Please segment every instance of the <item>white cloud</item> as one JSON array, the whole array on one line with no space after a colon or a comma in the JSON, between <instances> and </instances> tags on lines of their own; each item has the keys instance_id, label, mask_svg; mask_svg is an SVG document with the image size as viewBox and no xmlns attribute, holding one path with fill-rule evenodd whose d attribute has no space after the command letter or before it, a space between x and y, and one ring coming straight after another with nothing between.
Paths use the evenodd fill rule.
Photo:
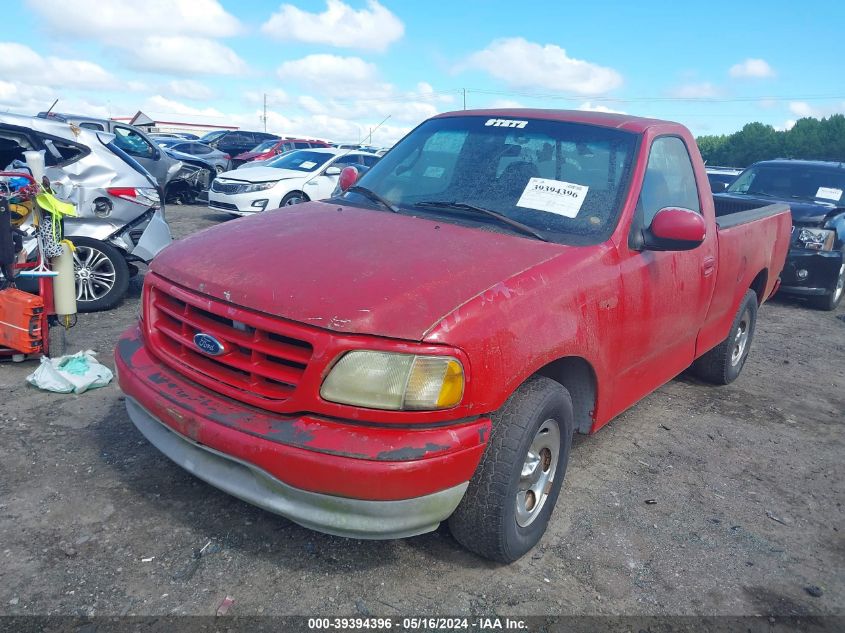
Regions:
<instances>
[{"instance_id":1,"label":"white cloud","mask_svg":"<svg viewBox=\"0 0 845 633\"><path fill-rule=\"evenodd\" d=\"M198 81L189 79L183 79L181 80L175 80L171 81L166 84L166 91L174 96L196 100L209 100L214 96L214 92L206 85Z\"/></svg>"},{"instance_id":2,"label":"white cloud","mask_svg":"<svg viewBox=\"0 0 845 633\"><path fill-rule=\"evenodd\" d=\"M790 120L786 120L782 126L774 126L776 131L788 131L792 129L796 123L796 120L792 119L788 119Z\"/></svg>"},{"instance_id":3,"label":"white cloud","mask_svg":"<svg viewBox=\"0 0 845 633\"><path fill-rule=\"evenodd\" d=\"M155 95L144 102L141 107L149 116L151 113L162 114L168 116L175 115L193 117L215 118L226 117L224 113L214 108L198 108L184 104L178 101L168 99L160 95Z\"/></svg>"},{"instance_id":4,"label":"white cloud","mask_svg":"<svg viewBox=\"0 0 845 633\"><path fill-rule=\"evenodd\" d=\"M388 90L387 84L378 84L379 74L375 65L357 57L344 57L327 54L313 54L298 60L284 62L277 68L277 76L282 80L296 82L320 94L351 95L368 94L376 97Z\"/></svg>"},{"instance_id":5,"label":"white cloud","mask_svg":"<svg viewBox=\"0 0 845 633\"><path fill-rule=\"evenodd\" d=\"M243 94L243 98L247 103L255 105L264 103L264 99L266 95L268 107L288 103L290 99L288 95L284 90L277 88L272 88L264 90L254 90L248 91Z\"/></svg>"},{"instance_id":6,"label":"white cloud","mask_svg":"<svg viewBox=\"0 0 845 633\"><path fill-rule=\"evenodd\" d=\"M249 72L247 64L231 49L211 39L196 37L158 36L150 36L134 43L132 47L124 51L127 64L134 68L141 70L170 73L180 75L206 74L227 75L245 74Z\"/></svg>"},{"instance_id":7,"label":"white cloud","mask_svg":"<svg viewBox=\"0 0 845 633\"><path fill-rule=\"evenodd\" d=\"M609 113L622 114L626 114L625 112L618 110L612 109L606 106L598 104L594 104L589 101L587 101L578 106L576 110L595 112Z\"/></svg>"},{"instance_id":8,"label":"white cloud","mask_svg":"<svg viewBox=\"0 0 845 633\"><path fill-rule=\"evenodd\" d=\"M65 59L57 57L44 57L32 49L19 43L3 42L0 46L0 75L7 78L18 77L22 83L29 83L60 87L99 88L116 88L121 84L113 75L97 64L82 60Z\"/></svg>"},{"instance_id":9,"label":"white cloud","mask_svg":"<svg viewBox=\"0 0 845 633\"><path fill-rule=\"evenodd\" d=\"M400 39L404 33L404 26L399 18L375 0L368 0L366 9L356 11L340 0L327 0L327 9L321 13L309 13L289 4L284 4L261 27L262 33L279 40L290 40L346 48L380 51L384 51L392 43Z\"/></svg>"},{"instance_id":10,"label":"white cloud","mask_svg":"<svg viewBox=\"0 0 845 633\"><path fill-rule=\"evenodd\" d=\"M590 95L605 93L622 85L622 76L615 70L585 61L569 57L564 49L552 44L542 45L517 37L494 40L487 48L471 54L456 70L480 69L514 87L532 87Z\"/></svg>"},{"instance_id":11,"label":"white cloud","mask_svg":"<svg viewBox=\"0 0 845 633\"><path fill-rule=\"evenodd\" d=\"M741 62L730 67L729 72L730 76L736 78L770 78L775 76L775 72L772 68L765 60L757 58L749 58Z\"/></svg>"},{"instance_id":12,"label":"white cloud","mask_svg":"<svg viewBox=\"0 0 845 633\"><path fill-rule=\"evenodd\" d=\"M75 0L71 5L65 0L27 0L27 5L40 16L40 22L59 34L81 36L108 42L118 42L128 36L134 40L143 35L188 35L208 37L223 37L235 35L243 31L239 21L225 10L217 0L147 0L143 3L132 0Z\"/></svg>"},{"instance_id":13,"label":"white cloud","mask_svg":"<svg viewBox=\"0 0 845 633\"><path fill-rule=\"evenodd\" d=\"M670 95L677 98L686 99L708 99L717 97L721 95L721 90L716 86L709 82L701 82L699 83L690 83L682 85L670 90Z\"/></svg>"},{"instance_id":14,"label":"white cloud","mask_svg":"<svg viewBox=\"0 0 845 633\"><path fill-rule=\"evenodd\" d=\"M93 40L105 45L107 56L117 52L124 64L134 69L177 75L232 75L246 72L247 66L235 52L214 39L240 34L244 30L237 18L225 11L218 0L148 0L142 3L131 0L76 0L70 7L65 0L27 0L28 4L50 31L60 38Z\"/></svg>"},{"instance_id":15,"label":"white cloud","mask_svg":"<svg viewBox=\"0 0 845 633\"><path fill-rule=\"evenodd\" d=\"M791 101L788 106L790 112L800 118L806 117L821 118L840 113L845 113L845 101L831 105L819 106L813 106L806 102L800 101Z\"/></svg>"}]
</instances>

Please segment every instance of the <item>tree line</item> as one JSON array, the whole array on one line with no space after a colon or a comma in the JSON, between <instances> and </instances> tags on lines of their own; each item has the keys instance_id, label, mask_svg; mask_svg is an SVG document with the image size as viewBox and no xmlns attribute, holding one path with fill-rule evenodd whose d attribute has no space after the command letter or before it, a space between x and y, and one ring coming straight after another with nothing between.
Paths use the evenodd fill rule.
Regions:
<instances>
[{"instance_id":1,"label":"tree line","mask_svg":"<svg viewBox=\"0 0 845 633\"><path fill-rule=\"evenodd\" d=\"M803 118L797 121L791 129L782 131L764 123L755 122L746 124L740 131L727 135L704 135L696 139L703 158L708 165L745 167L756 161L781 158L825 160L845 162L845 115L836 114L826 118Z\"/></svg>"}]
</instances>

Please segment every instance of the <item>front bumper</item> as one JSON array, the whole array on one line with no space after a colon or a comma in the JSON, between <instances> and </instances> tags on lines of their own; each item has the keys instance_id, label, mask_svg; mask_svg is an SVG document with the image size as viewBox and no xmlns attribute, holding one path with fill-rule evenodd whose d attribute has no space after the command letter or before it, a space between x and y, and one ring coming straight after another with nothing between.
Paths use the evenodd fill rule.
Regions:
<instances>
[{"instance_id":1,"label":"front bumper","mask_svg":"<svg viewBox=\"0 0 845 633\"><path fill-rule=\"evenodd\" d=\"M277 208L280 201L270 188L269 190L249 193L225 194L209 190L208 203L209 208L222 211L240 216L252 215L267 210ZM255 202L260 206L254 206Z\"/></svg>"},{"instance_id":2,"label":"front bumper","mask_svg":"<svg viewBox=\"0 0 845 633\"><path fill-rule=\"evenodd\" d=\"M303 415L285 417L239 403L201 387L164 365L148 352L137 328L132 328L119 339L114 360L130 419L153 445L189 472L230 494L310 528L328 533L359 538L385 539L411 536L433 530L456 509L480 460L490 431L489 417L429 428L387 428Z\"/></svg>"},{"instance_id":3,"label":"front bumper","mask_svg":"<svg viewBox=\"0 0 845 633\"><path fill-rule=\"evenodd\" d=\"M840 269L843 264L843 254L841 250L825 251L818 251L794 248L789 250L787 260L780 277L781 281L780 291L789 294L805 296L818 296L832 293L835 288ZM805 279L799 279L798 272L803 270L807 272Z\"/></svg>"}]
</instances>

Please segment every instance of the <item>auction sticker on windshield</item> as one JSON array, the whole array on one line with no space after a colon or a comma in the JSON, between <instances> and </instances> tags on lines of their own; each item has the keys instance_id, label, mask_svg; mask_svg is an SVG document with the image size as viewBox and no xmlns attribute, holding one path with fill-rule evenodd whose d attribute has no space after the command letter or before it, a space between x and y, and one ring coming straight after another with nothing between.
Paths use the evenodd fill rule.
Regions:
<instances>
[{"instance_id":1,"label":"auction sticker on windshield","mask_svg":"<svg viewBox=\"0 0 845 633\"><path fill-rule=\"evenodd\" d=\"M577 217L589 188L588 186L550 179L533 177L529 181L517 202L517 206L531 209L544 211L570 218Z\"/></svg>"},{"instance_id":2,"label":"auction sticker on windshield","mask_svg":"<svg viewBox=\"0 0 845 633\"><path fill-rule=\"evenodd\" d=\"M823 187L819 187L816 194L816 198L828 199L834 201L840 201L843 191L842 189L834 188Z\"/></svg>"}]
</instances>

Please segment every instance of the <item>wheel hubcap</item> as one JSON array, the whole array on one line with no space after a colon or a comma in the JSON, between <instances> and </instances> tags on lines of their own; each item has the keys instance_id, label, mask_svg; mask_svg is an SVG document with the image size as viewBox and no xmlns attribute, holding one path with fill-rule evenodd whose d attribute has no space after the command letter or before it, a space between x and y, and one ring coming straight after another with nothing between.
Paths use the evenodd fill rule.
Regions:
<instances>
[{"instance_id":1,"label":"wheel hubcap","mask_svg":"<svg viewBox=\"0 0 845 633\"><path fill-rule=\"evenodd\" d=\"M116 272L113 264L106 255L96 248L84 246L77 246L73 252L75 277L77 290L77 301L84 302L94 301L100 299L110 292L114 286L116 278Z\"/></svg>"},{"instance_id":2,"label":"wheel hubcap","mask_svg":"<svg viewBox=\"0 0 845 633\"><path fill-rule=\"evenodd\" d=\"M560 446L560 427L555 419L547 419L539 428L529 448L521 472L516 497L516 519L519 526L525 527L531 524L540 513L545 504L553 484L559 460Z\"/></svg>"},{"instance_id":3,"label":"wheel hubcap","mask_svg":"<svg viewBox=\"0 0 845 633\"><path fill-rule=\"evenodd\" d=\"M736 366L744 356L748 341L750 318L749 310L745 310L742 315L741 319L734 336L734 343L731 358L731 365Z\"/></svg>"},{"instance_id":4,"label":"wheel hubcap","mask_svg":"<svg viewBox=\"0 0 845 633\"><path fill-rule=\"evenodd\" d=\"M298 197L291 197L285 204L285 206L292 206L299 203L303 202L302 198Z\"/></svg>"},{"instance_id":5,"label":"wheel hubcap","mask_svg":"<svg viewBox=\"0 0 845 633\"><path fill-rule=\"evenodd\" d=\"M845 263L840 268L836 287L834 291L834 303L836 303L840 298L845 288Z\"/></svg>"}]
</instances>

